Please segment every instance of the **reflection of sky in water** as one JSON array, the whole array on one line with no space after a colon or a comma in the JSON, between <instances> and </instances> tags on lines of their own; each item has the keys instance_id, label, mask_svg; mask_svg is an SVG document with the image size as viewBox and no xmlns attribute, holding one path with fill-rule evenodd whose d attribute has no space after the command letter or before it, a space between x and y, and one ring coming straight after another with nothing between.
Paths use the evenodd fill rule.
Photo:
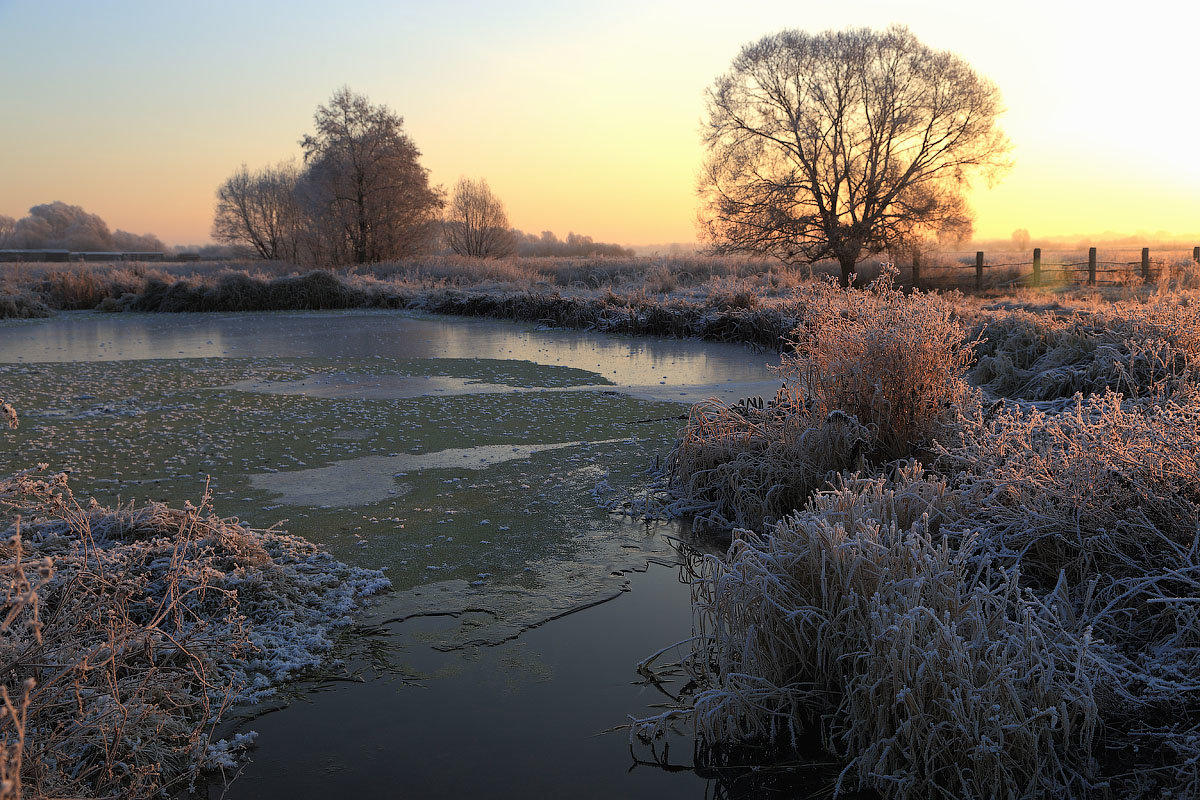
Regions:
<instances>
[{"instance_id":1,"label":"reflection of sky in water","mask_svg":"<svg viewBox=\"0 0 1200 800\"><path fill-rule=\"evenodd\" d=\"M569 330L535 330L528 325L486 320L439 319L391 312L353 311L349 312L285 312L242 314L164 314L152 315L72 313L45 320L0 322L0 363L130 360L169 358L304 356L359 358L489 358L526 360L542 364L567 366L597 372L618 383L654 385L663 380L673 384L755 381L771 378L764 365L772 358L740 346L655 338L636 338Z\"/></svg>"},{"instance_id":2,"label":"reflection of sky in water","mask_svg":"<svg viewBox=\"0 0 1200 800\"><path fill-rule=\"evenodd\" d=\"M253 314L64 314L49 320L0 322L0 363L60 362L55 366L5 368L23 378L14 389L28 412L19 436L47 436L86 466L83 476L126 480L113 489L193 498L199 476L212 473L219 509L265 526L287 517L286 529L321 542L347 561L389 568L397 590L373 610L384 617L483 611L387 625L385 635L347 645L353 668L385 659L381 678L310 695L304 702L249 724L263 733L254 759L228 796L266 798L398 795L492 796L510 791L531 796L700 797L706 787L697 778L641 768L630 773L625 732L597 736L632 715L653 714L662 695L636 682L635 661L690 633L689 593L668 570L638 578L633 594L542 625L559 615L623 593L624 571L672 554L660 530L614 519L597 508L590 492L601 478L622 492L670 441L683 406L648 404L648 399L682 400L772 379L765 366L774 356L730 345L534 328L527 324L354 311ZM597 372L618 385L582 386L594 378L512 361ZM396 683L386 673L421 675L420 688ZM534 624L514 641L480 650L469 642L502 642ZM93 405L118 410L87 417ZM163 475L167 482L143 485L140 480ZM430 646L465 648L442 654ZM692 743L676 742L685 757Z\"/></svg>"}]
</instances>

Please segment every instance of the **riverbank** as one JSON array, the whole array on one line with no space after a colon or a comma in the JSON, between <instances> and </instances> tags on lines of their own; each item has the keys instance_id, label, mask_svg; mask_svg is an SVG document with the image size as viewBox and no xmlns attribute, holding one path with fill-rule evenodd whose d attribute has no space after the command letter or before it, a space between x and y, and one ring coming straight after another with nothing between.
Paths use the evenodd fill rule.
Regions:
<instances>
[{"instance_id":1,"label":"riverbank","mask_svg":"<svg viewBox=\"0 0 1200 800\"><path fill-rule=\"evenodd\" d=\"M255 739L253 733L217 740L215 731L232 706L263 701L286 682L322 666L330 656L337 630L346 626L366 598L389 587L383 573L344 565L308 542L278 530L257 530L214 515L207 497L178 509L159 503L110 507L77 500L63 475L21 474L0 481L0 532L6 598L1 613L4 715L0 718L0 797L89 796L148 797L187 789L207 769L233 768L237 753Z\"/></svg>"},{"instance_id":2,"label":"riverbank","mask_svg":"<svg viewBox=\"0 0 1200 800\"><path fill-rule=\"evenodd\" d=\"M715 294L707 287L672 300L641 287L618 292L579 286L554 287L547 284L485 282L464 288L442 282L381 280L372 276L338 275L322 270L300 275L272 277L236 272L173 280L158 274L116 270L76 275L58 272L24 285L11 285L7 294L0 294L0 317L44 317L53 313L52 308L165 313L184 312L217 312L385 308L546 323L557 326L636 335L656 335L742 342L778 349L795 321L784 302L763 302L751 284L740 286L735 279Z\"/></svg>"},{"instance_id":3,"label":"riverbank","mask_svg":"<svg viewBox=\"0 0 1200 800\"><path fill-rule=\"evenodd\" d=\"M429 263L364 266L341 272L315 270L300 274L284 264L245 262L230 265L161 267L135 266L63 269L56 265L12 265L0 278L0 318L41 318L62 310L128 311L158 313L365 309L401 309L443 314L493 318L628 335L663 336L749 344L778 352L789 348L789 337L823 280L804 270L748 259L694 257L656 260L548 259L523 262L434 259ZM949 294L956 314L975 325L1028 314L1050 320L1072 318L1086 321L1101 313L1117 319L1148 304L1158 309L1196 303L1196 279L1189 261L1173 265L1170 279L1157 284L1108 287L1067 286L1041 290L994 288L976 295ZM879 274L882 264L864 264L864 281Z\"/></svg>"},{"instance_id":4,"label":"riverbank","mask_svg":"<svg viewBox=\"0 0 1200 800\"><path fill-rule=\"evenodd\" d=\"M729 553L705 558L693 577L698 638L680 662L697 684L682 706L642 721L634 739L652 743L665 725L691 720L701 752L717 763L731 751L765 765L790 759L802 737L816 735L842 763L839 788L870 789L897 800L931 797L1196 796L1200 733L1200 620L1192 611L1200 591L1200 386L1200 316L1192 305L1106 308L1085 321L1016 313L976 331L957 314L951 298L900 293L883 284L866 291L829 290L811 302L780 369L787 387L769 404L698 404L668 464L656 510L687 506L714 527L735 529Z\"/></svg>"}]
</instances>

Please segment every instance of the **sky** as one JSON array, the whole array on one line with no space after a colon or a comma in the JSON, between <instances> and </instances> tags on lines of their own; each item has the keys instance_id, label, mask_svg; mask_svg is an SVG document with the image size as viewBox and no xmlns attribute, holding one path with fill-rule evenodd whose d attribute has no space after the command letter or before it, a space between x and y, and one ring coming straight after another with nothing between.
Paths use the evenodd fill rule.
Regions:
<instances>
[{"instance_id":1,"label":"sky","mask_svg":"<svg viewBox=\"0 0 1200 800\"><path fill-rule=\"evenodd\" d=\"M449 187L461 176L486 178L505 203L513 226L529 231L577 232L624 245L695 241L704 92L745 44L788 27L812 31L903 22L927 45L955 52L999 86L1007 109L1001 123L1012 142L1015 167L994 187L981 182L970 191L978 238L1006 238L1019 227L1038 237L1115 233L1160 235L1200 232L1200 52L1196 47L1200 5L1153 0L1118 4L1063 2L865 2L659 2L655 0L456 2L305 2L298 0L171 2L0 0L0 213L20 218L32 205L60 199L101 215L113 228L157 234L171 245L208 242L216 186L244 162L252 168L299 156L298 139L312 128L312 112L343 84L401 113L434 183Z\"/></svg>"}]
</instances>

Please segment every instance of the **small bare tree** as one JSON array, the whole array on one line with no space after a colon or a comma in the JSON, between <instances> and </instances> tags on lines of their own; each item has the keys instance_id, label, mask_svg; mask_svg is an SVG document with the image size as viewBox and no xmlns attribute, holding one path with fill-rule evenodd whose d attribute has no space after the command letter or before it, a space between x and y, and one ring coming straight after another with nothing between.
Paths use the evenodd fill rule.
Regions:
<instances>
[{"instance_id":1,"label":"small bare tree","mask_svg":"<svg viewBox=\"0 0 1200 800\"><path fill-rule=\"evenodd\" d=\"M845 284L861 257L930 235L960 237L971 230L971 219L963 194L973 174L994 175L1007 167L1008 141L995 122L1001 109L998 89L958 56L928 48L903 26L892 26L882 32L862 28L811 34L790 29L746 46L709 91L705 139L708 157L700 184L702 231L715 252L768 254L792 264L837 259Z\"/></svg>"},{"instance_id":2,"label":"small bare tree","mask_svg":"<svg viewBox=\"0 0 1200 800\"><path fill-rule=\"evenodd\" d=\"M485 179L474 180L461 177L454 189L443 225L446 243L456 254L482 258L508 255L514 251L516 242L502 202L490 189Z\"/></svg>"},{"instance_id":3,"label":"small bare tree","mask_svg":"<svg viewBox=\"0 0 1200 800\"><path fill-rule=\"evenodd\" d=\"M249 246L261 259L298 261L298 250L303 219L303 212L297 200L296 191L299 171L293 163L286 162L252 173L244 165L219 187L212 231L213 239L223 243Z\"/></svg>"}]
</instances>

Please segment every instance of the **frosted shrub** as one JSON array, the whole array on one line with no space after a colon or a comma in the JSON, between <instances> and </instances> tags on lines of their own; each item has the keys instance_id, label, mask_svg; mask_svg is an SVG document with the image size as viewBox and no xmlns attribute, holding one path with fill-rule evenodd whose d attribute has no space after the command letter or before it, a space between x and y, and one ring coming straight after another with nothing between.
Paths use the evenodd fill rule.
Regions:
<instances>
[{"instance_id":1,"label":"frosted shrub","mask_svg":"<svg viewBox=\"0 0 1200 800\"><path fill-rule=\"evenodd\" d=\"M1173 392L1193 382L1200 353L1200 318L1196 308L1160 300L1151 305L1125 304L1097 313L1059 318L1016 310L980 322L973 332L979 339L978 358L969 375L972 382L995 396L1034 401L1056 400L1080 393L1085 396L1111 389L1129 396L1143 396Z\"/></svg>"},{"instance_id":2,"label":"frosted shrub","mask_svg":"<svg viewBox=\"0 0 1200 800\"><path fill-rule=\"evenodd\" d=\"M676 493L706 509L703 517L722 526L758 529L803 506L808 497L839 473L924 452L957 421L960 407L977 403L976 394L962 377L971 359L972 347L950 304L940 296L900 292L892 286L893 273L887 273L866 290L844 290L829 282L816 283L797 295L799 326L792 332L793 352L784 356L779 370L785 385L771 403L729 405L711 400L693 407L683 436L667 463Z\"/></svg>"},{"instance_id":3,"label":"frosted shrub","mask_svg":"<svg viewBox=\"0 0 1200 800\"><path fill-rule=\"evenodd\" d=\"M841 412L856 419L871 432L870 453L883 460L907 457L925 447L943 432L958 406L971 400L973 392L963 377L972 360L973 343L967 340L965 326L957 319L952 304L939 294L905 293L893 287L894 267L863 291L844 291L829 283L816 285L800 297L799 326L792 332L793 352L784 355L780 370L786 380L801 386L819 413Z\"/></svg>"},{"instance_id":4,"label":"frosted shrub","mask_svg":"<svg viewBox=\"0 0 1200 800\"><path fill-rule=\"evenodd\" d=\"M804 401L799 391L783 389L769 406L759 407L745 403L732 406L712 399L692 407L684 437L668 459L667 468L675 483L675 491L701 509L700 518L720 527L760 527L803 505L811 493L825 485L831 476L859 461L868 441L868 431L854 419L843 414L823 414Z\"/></svg>"},{"instance_id":5,"label":"frosted shrub","mask_svg":"<svg viewBox=\"0 0 1200 800\"><path fill-rule=\"evenodd\" d=\"M890 797L1009 797L1061 788L1080 792L1093 784L1092 746L1098 722L1086 635L1077 623L1066 630L1056 605L1022 596L1018 571L1001 571L982 557L977 537L955 540L937 534L942 522L955 516L956 496L915 464L900 468L892 479L853 479L814 496L807 509L790 515L765 535L740 531L726 559L709 558L709 579L698 584L697 615L705 646L689 663L705 689L694 698L696 730L706 743L757 741L765 745L795 743L801 724L819 724L827 746L846 760L841 782L880 789Z\"/></svg>"},{"instance_id":6,"label":"frosted shrub","mask_svg":"<svg viewBox=\"0 0 1200 800\"><path fill-rule=\"evenodd\" d=\"M818 730L827 748L843 760L841 788L870 787L892 798L1111 796L1117 797L1198 796L1200 781L1200 394L1181 390L1172 396L1130 400L1112 392L1075 398L1070 407L1053 413L1013 404L966 410L932 458L940 477L914 462L873 477L837 476L803 508L758 531L738 530L725 558L709 557L692 587L699 638L685 664L700 687L689 708L703 744L716 750L740 743L762 747L761 753L785 755L806 728ZM660 719L645 720L638 732L653 736Z\"/></svg>"},{"instance_id":7,"label":"frosted shrub","mask_svg":"<svg viewBox=\"0 0 1200 800\"><path fill-rule=\"evenodd\" d=\"M957 471L963 502L971 508L972 523L983 527L993 551L1006 558L1020 559L1025 573L1052 585L1062 572L1076 585L1097 576L1104 580L1172 567L1194 543L1200 519L1200 399L1194 395L1134 404L1111 392L1085 400L1077 397L1069 409L1058 414L1009 406L993 416L964 421L952 446L940 448L943 469Z\"/></svg>"}]
</instances>

